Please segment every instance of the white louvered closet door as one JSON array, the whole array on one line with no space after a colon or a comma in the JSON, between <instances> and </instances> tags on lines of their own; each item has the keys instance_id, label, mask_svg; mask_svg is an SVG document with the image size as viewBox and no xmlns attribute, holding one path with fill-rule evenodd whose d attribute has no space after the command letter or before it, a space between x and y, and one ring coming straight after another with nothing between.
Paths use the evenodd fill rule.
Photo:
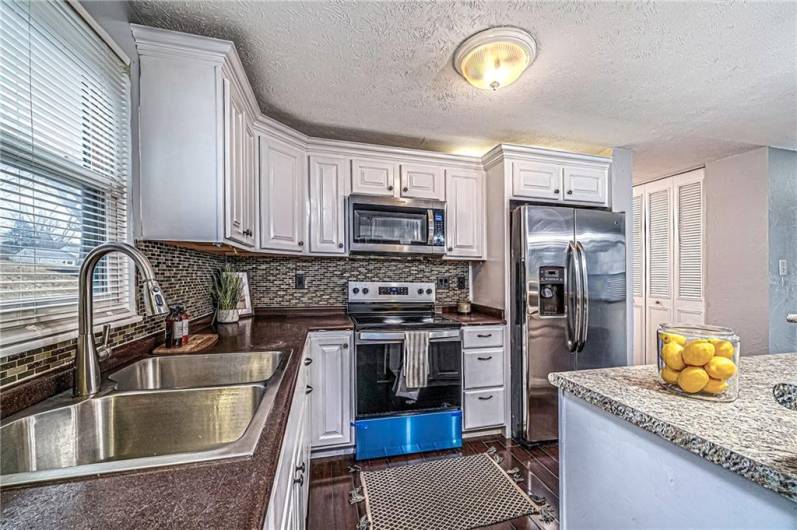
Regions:
<instances>
[{"instance_id":1,"label":"white louvered closet door","mask_svg":"<svg viewBox=\"0 0 797 530\"><path fill-rule=\"evenodd\" d=\"M645 360L648 364L657 362L656 331L660 323L673 321L673 188L671 179L665 179L645 185L645 201L647 233L646 258L647 263L645 284L647 291L645 318L646 337L645 342Z\"/></svg>"},{"instance_id":2,"label":"white louvered closet door","mask_svg":"<svg viewBox=\"0 0 797 530\"><path fill-rule=\"evenodd\" d=\"M633 188L632 205L632 228L631 237L632 259L633 307L634 334L633 343L633 358L635 364L645 364L645 237L645 216L644 203L645 199L643 185Z\"/></svg>"},{"instance_id":3,"label":"white louvered closet door","mask_svg":"<svg viewBox=\"0 0 797 530\"><path fill-rule=\"evenodd\" d=\"M673 196L675 201L674 216L674 229L673 306L673 319L678 322L702 324L705 316L704 301L703 261L704 249L704 221L703 170L699 169L673 177Z\"/></svg>"}]
</instances>

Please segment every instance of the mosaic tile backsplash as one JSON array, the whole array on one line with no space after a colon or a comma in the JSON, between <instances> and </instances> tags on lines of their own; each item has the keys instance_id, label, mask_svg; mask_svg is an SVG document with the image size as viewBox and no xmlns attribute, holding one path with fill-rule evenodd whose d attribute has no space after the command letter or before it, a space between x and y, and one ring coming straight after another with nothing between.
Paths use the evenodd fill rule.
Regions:
<instances>
[{"instance_id":1,"label":"mosaic tile backsplash","mask_svg":"<svg viewBox=\"0 0 797 530\"><path fill-rule=\"evenodd\" d=\"M327 258L276 256L225 257L194 250L190 250L155 241L140 241L135 244L150 260L168 303L183 305L192 318L199 318L214 312L208 288L212 272L229 262L236 270L248 272L253 307L343 306L346 301L346 283L349 279L364 281L419 281L433 282L440 278L449 279L449 289L437 289L437 304L451 304L468 298L469 266L467 262L443 261L438 258L416 257L373 257ZM0 359L0 389L69 364L74 357L77 342L73 339ZM115 347L163 331L163 317L146 317L140 322L113 329L111 333L111 346ZM295 289L295 273L304 273L306 289ZM465 288L459 290L457 279L462 276L466 277ZM139 314L143 314L143 302L139 299Z\"/></svg>"}]
</instances>

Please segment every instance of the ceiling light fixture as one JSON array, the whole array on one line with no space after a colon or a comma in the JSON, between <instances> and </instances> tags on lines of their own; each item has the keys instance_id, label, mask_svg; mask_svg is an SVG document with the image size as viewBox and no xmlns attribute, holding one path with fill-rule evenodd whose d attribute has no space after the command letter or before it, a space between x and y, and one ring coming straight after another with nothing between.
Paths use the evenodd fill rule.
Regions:
<instances>
[{"instance_id":1,"label":"ceiling light fixture","mask_svg":"<svg viewBox=\"0 0 797 530\"><path fill-rule=\"evenodd\" d=\"M495 90L509 85L516 81L536 57L536 42L530 34L522 29L504 26L492 28L476 33L464 41L457 49L454 55L454 67L470 84L478 88Z\"/></svg>"}]
</instances>

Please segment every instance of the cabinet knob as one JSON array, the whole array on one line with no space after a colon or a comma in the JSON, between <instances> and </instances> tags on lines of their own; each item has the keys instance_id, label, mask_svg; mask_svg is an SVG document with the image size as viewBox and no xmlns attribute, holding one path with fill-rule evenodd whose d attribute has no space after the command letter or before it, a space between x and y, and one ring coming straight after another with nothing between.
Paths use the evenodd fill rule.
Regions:
<instances>
[{"instance_id":1,"label":"cabinet knob","mask_svg":"<svg viewBox=\"0 0 797 530\"><path fill-rule=\"evenodd\" d=\"M393 191L394 187L393 185L388 185L387 190L389 191Z\"/></svg>"},{"instance_id":2,"label":"cabinet knob","mask_svg":"<svg viewBox=\"0 0 797 530\"><path fill-rule=\"evenodd\" d=\"M301 487L303 484L303 475L301 475L297 478L295 478L293 482L300 485Z\"/></svg>"},{"instance_id":3,"label":"cabinet knob","mask_svg":"<svg viewBox=\"0 0 797 530\"><path fill-rule=\"evenodd\" d=\"M303 247L304 243L303 241L299 241L298 244L299 247Z\"/></svg>"},{"instance_id":4,"label":"cabinet knob","mask_svg":"<svg viewBox=\"0 0 797 530\"><path fill-rule=\"evenodd\" d=\"M306 469L306 466L304 462L300 465L302 466L297 466L295 467L295 471L299 472L304 473Z\"/></svg>"},{"instance_id":5,"label":"cabinet knob","mask_svg":"<svg viewBox=\"0 0 797 530\"><path fill-rule=\"evenodd\" d=\"M559 194L560 193L560 189L555 189L553 193L555 194Z\"/></svg>"},{"instance_id":6,"label":"cabinet knob","mask_svg":"<svg viewBox=\"0 0 797 530\"><path fill-rule=\"evenodd\" d=\"M343 343L342 345L343 349L347 349L349 348L349 344L347 343Z\"/></svg>"},{"instance_id":7,"label":"cabinet knob","mask_svg":"<svg viewBox=\"0 0 797 530\"><path fill-rule=\"evenodd\" d=\"M408 187L403 187L402 190L404 192L408 192Z\"/></svg>"},{"instance_id":8,"label":"cabinet knob","mask_svg":"<svg viewBox=\"0 0 797 530\"><path fill-rule=\"evenodd\" d=\"M339 249L340 247L341 249L344 248L344 244L343 243L340 243L337 245Z\"/></svg>"},{"instance_id":9,"label":"cabinet knob","mask_svg":"<svg viewBox=\"0 0 797 530\"><path fill-rule=\"evenodd\" d=\"M453 247L450 246L446 249L450 252L453 251Z\"/></svg>"},{"instance_id":10,"label":"cabinet knob","mask_svg":"<svg viewBox=\"0 0 797 530\"><path fill-rule=\"evenodd\" d=\"M306 394L310 394L313 390L313 387L307 384L305 392Z\"/></svg>"},{"instance_id":11,"label":"cabinet knob","mask_svg":"<svg viewBox=\"0 0 797 530\"><path fill-rule=\"evenodd\" d=\"M312 358L306 358L304 361L304 365L307 366L311 364L312 364L313 361Z\"/></svg>"},{"instance_id":12,"label":"cabinet knob","mask_svg":"<svg viewBox=\"0 0 797 530\"><path fill-rule=\"evenodd\" d=\"M567 193L568 195L572 195L573 193L573 191L572 190L568 190Z\"/></svg>"}]
</instances>

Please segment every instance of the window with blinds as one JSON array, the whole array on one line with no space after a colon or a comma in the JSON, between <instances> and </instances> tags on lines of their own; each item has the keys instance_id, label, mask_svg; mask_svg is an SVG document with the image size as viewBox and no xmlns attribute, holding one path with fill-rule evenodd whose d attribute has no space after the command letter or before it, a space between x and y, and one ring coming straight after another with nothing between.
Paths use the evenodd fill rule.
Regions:
<instances>
[{"instance_id":1,"label":"window with blinds","mask_svg":"<svg viewBox=\"0 0 797 530\"><path fill-rule=\"evenodd\" d=\"M702 299L703 277L703 218L702 195L702 181L697 181L678 186L678 296L682 298L698 300Z\"/></svg>"},{"instance_id":2,"label":"window with blinds","mask_svg":"<svg viewBox=\"0 0 797 530\"><path fill-rule=\"evenodd\" d=\"M86 253L100 243L127 240L127 199L129 152L129 76L128 67L65 1L10 1L0 3L0 230L0 326L4 346L76 329L78 270ZM131 271L123 257L111 255L102 260L94 275L94 308L97 319L109 320L131 315L133 309L130 293Z\"/></svg>"}]
</instances>

